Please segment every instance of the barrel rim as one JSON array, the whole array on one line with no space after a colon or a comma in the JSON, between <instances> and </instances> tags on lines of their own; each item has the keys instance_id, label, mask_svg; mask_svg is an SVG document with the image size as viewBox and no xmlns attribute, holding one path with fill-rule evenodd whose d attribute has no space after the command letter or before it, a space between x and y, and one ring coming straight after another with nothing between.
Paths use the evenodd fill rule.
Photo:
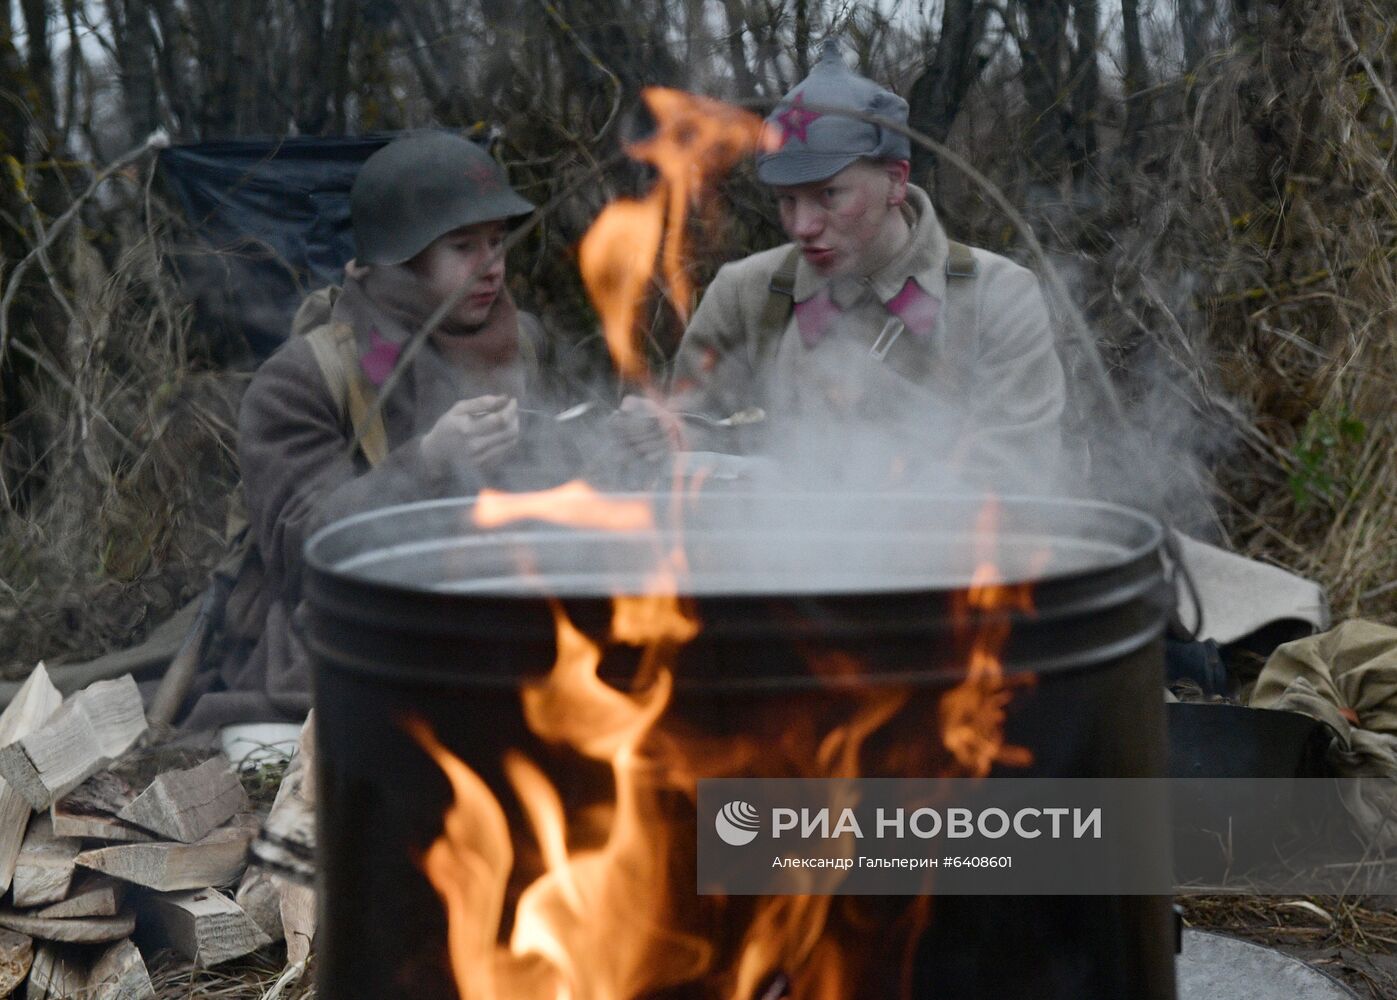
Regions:
<instances>
[{"instance_id":1,"label":"barrel rim","mask_svg":"<svg viewBox=\"0 0 1397 1000\"><path fill-rule=\"evenodd\" d=\"M911 502L921 499L930 502L984 503L993 500L1006 512L1014 507L1055 507L1105 518L1140 531L1144 538L1133 546L1122 544L1123 552L1116 557L1085 568L1078 567L1024 578L999 581L1008 585L1030 583L1037 586L1087 578L1095 574L1108 573L1130 565L1162 549L1166 530L1158 519L1141 510L1112 502L1092 499L1021 494L988 497L982 494L930 493L822 493L793 491L782 493L721 493L721 499L756 499L777 504L783 499L829 495L846 502L897 500ZM367 573L345 570L321 557L320 550L333 538L366 524L425 511L468 507L476 501L476 497L451 497L390 505L351 515L321 527L308 538L302 551L306 564L314 573L343 583L404 596L443 596L445 592L433 585L388 581ZM969 584L968 573L964 585L936 586L895 578L880 586L836 586L814 593L830 597L937 591L949 593L964 590ZM499 600L515 599L537 601L540 593L486 588L455 596ZM652 501L669 494L628 492L602 494L610 499L641 499ZM765 591L744 592L732 596L757 597L767 593L783 593L778 587ZM597 592L572 595L583 598L612 596L598 588ZM721 592L698 591L702 596L721 597ZM608 532L594 530L592 537L604 537Z\"/></svg>"}]
</instances>

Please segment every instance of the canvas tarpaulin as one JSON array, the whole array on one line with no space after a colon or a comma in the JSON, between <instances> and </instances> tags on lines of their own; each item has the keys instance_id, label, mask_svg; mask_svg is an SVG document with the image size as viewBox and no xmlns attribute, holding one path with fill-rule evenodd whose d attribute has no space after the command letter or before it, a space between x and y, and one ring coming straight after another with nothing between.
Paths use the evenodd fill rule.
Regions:
<instances>
[{"instance_id":1,"label":"canvas tarpaulin","mask_svg":"<svg viewBox=\"0 0 1397 1000\"><path fill-rule=\"evenodd\" d=\"M167 148L158 155L161 178L183 211L193 241L180 244L173 258L183 288L196 306L201 332L233 346L242 337L258 362L270 354L288 335L295 310L307 292L342 280L342 267L353 256L348 194L361 162L395 136L386 133L350 138L298 138L217 141Z\"/></svg>"}]
</instances>

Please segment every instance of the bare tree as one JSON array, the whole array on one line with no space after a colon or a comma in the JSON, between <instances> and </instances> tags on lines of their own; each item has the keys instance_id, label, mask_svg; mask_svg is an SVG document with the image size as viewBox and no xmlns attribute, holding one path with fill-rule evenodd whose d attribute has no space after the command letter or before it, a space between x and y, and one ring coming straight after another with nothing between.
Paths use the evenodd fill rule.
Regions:
<instances>
[{"instance_id":1,"label":"bare tree","mask_svg":"<svg viewBox=\"0 0 1397 1000\"><path fill-rule=\"evenodd\" d=\"M940 142L945 141L970 89L984 68L984 58L977 54L987 24L988 6L975 0L945 0L935 49L927 65L916 78L909 91L909 124ZM913 177L925 182L935 165L934 154L920 146L913 150Z\"/></svg>"}]
</instances>

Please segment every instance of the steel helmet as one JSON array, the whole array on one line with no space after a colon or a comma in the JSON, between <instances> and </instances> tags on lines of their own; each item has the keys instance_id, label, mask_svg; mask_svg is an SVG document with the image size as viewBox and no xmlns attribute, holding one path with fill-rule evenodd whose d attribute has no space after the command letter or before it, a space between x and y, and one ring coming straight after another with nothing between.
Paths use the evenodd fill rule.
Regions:
<instances>
[{"instance_id":1,"label":"steel helmet","mask_svg":"<svg viewBox=\"0 0 1397 1000\"><path fill-rule=\"evenodd\" d=\"M535 207L511 188L502 166L477 144L450 132L425 130L401 136L371 155L361 168L350 191L351 220L358 264L396 265L411 259L442 235L460 227L488 221L512 219L530 213Z\"/></svg>"}]
</instances>

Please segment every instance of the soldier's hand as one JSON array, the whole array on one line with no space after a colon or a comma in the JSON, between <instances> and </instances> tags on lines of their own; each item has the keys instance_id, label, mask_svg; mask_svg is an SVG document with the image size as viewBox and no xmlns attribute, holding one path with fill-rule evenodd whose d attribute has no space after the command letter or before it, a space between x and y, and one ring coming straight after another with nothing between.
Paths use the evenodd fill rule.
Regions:
<instances>
[{"instance_id":1,"label":"soldier's hand","mask_svg":"<svg viewBox=\"0 0 1397 1000\"><path fill-rule=\"evenodd\" d=\"M517 445L520 427L517 400L503 396L482 396L457 403L441 417L421 441L421 449L424 459L435 468L443 468L463 457L479 467L489 469Z\"/></svg>"},{"instance_id":2,"label":"soldier's hand","mask_svg":"<svg viewBox=\"0 0 1397 1000\"><path fill-rule=\"evenodd\" d=\"M672 413L651 399L632 395L625 398L615 416L618 433L624 445L632 452L649 461L659 461L674 451L682 449L684 437L679 419Z\"/></svg>"}]
</instances>

